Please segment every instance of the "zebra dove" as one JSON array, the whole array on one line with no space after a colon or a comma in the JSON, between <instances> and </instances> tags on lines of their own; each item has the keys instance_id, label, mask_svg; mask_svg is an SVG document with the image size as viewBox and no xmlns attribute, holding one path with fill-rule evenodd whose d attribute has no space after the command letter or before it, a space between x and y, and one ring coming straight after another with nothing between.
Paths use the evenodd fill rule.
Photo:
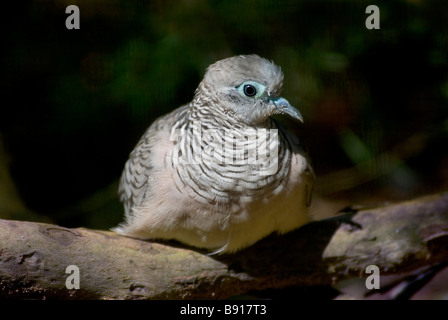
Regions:
<instances>
[{"instance_id":1,"label":"zebra dove","mask_svg":"<svg viewBox=\"0 0 448 320\"><path fill-rule=\"evenodd\" d=\"M125 221L112 230L122 235L144 239L173 239L192 246L222 253L235 252L252 244L273 232L286 233L310 221L309 209L312 185L314 175L308 158L297 137L270 117L276 114L284 114L298 121L303 121L301 114L279 95L282 88L283 74L280 68L273 63L256 55L246 55L223 59L209 66L191 102L156 120L147 130L131 154L120 179L119 194L125 209Z\"/></svg>"}]
</instances>

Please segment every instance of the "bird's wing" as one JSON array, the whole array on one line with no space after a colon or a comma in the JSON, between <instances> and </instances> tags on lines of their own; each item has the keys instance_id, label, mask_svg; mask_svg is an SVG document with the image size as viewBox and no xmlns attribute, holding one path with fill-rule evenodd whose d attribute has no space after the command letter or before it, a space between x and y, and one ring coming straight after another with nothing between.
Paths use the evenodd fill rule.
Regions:
<instances>
[{"instance_id":1,"label":"bird's wing","mask_svg":"<svg viewBox=\"0 0 448 320\"><path fill-rule=\"evenodd\" d=\"M144 201L147 190L150 185L148 179L154 174L154 154L153 150L159 144L166 142L161 140L163 135L162 132L169 132L175 122L180 118L185 116L187 105L177 109L170 113L155 120L151 126L146 131L134 149L131 153L121 176L118 191L120 199L124 204L126 216L132 216L133 208L138 207Z\"/></svg>"},{"instance_id":2,"label":"bird's wing","mask_svg":"<svg viewBox=\"0 0 448 320\"><path fill-rule=\"evenodd\" d=\"M310 161L309 157L307 155L307 167L304 172L303 177L303 178L305 185L305 189L304 187L305 194L304 198L306 202L305 204L307 208L311 206L313 190L313 186L315 178L315 174Z\"/></svg>"},{"instance_id":3,"label":"bird's wing","mask_svg":"<svg viewBox=\"0 0 448 320\"><path fill-rule=\"evenodd\" d=\"M289 144L291 149L294 152L300 154L305 160L305 167L301 176L302 182L304 186L304 194L303 198L305 201L305 206L310 208L312 200L313 188L315 178L315 174L314 172L309 154L305 146L299 139L296 135L293 134L277 121L273 120L275 124L280 130L283 133Z\"/></svg>"}]
</instances>

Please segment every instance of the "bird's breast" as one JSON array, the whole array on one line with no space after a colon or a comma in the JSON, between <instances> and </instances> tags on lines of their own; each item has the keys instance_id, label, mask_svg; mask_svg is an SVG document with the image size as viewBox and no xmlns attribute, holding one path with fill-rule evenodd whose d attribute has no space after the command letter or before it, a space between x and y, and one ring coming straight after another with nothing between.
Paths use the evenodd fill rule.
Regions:
<instances>
[{"instance_id":1,"label":"bird's breast","mask_svg":"<svg viewBox=\"0 0 448 320\"><path fill-rule=\"evenodd\" d=\"M172 171L176 186L178 190L203 203L218 204L253 201L257 201L280 193L286 184L290 171L291 151L288 147L282 133L276 128L216 128L199 123L180 124L172 130L171 139L174 143L172 150L167 154L166 162Z\"/></svg>"}]
</instances>

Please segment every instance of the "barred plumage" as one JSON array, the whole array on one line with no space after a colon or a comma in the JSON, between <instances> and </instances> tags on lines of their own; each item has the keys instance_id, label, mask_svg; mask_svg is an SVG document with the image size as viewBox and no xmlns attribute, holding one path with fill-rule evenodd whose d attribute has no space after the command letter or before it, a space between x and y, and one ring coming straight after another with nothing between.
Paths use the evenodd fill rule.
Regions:
<instances>
[{"instance_id":1,"label":"barred plumage","mask_svg":"<svg viewBox=\"0 0 448 320\"><path fill-rule=\"evenodd\" d=\"M125 206L126 221L114 230L128 236L149 239L175 239L193 246L228 252L235 251L251 244L272 232L287 232L308 222L308 209L313 175L309 161L297 138L269 117L274 114L285 113L301 121L301 115L285 99L278 97L282 85L283 75L280 68L267 60L254 55L228 58L217 62L209 67L195 94L192 102L156 120L147 130L127 161L120 182L119 195Z\"/></svg>"}]
</instances>

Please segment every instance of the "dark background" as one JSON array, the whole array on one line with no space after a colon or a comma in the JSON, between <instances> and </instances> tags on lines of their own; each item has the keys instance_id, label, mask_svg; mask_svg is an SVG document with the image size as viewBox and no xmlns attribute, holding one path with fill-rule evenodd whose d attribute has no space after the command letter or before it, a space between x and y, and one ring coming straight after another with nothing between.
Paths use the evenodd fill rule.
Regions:
<instances>
[{"instance_id":1,"label":"dark background","mask_svg":"<svg viewBox=\"0 0 448 320\"><path fill-rule=\"evenodd\" d=\"M411 0L379 1L248 1L164 1L118 0L46 1L21 2L2 12L2 39L0 129L0 218L48 221L68 227L111 228L121 220L123 210L117 198L117 181L128 155L148 125L157 117L190 101L206 67L219 59L238 54L255 53L272 60L282 67L285 77L283 96L301 111L305 119L305 125L290 124L309 149L317 176L316 199L323 198L331 203L330 210L335 212L348 204L365 204L406 199L448 189L448 2ZM81 17L80 30L67 30L65 8L71 4L78 5ZM366 6L376 4L380 10L380 30L368 30L365 26Z\"/></svg>"}]
</instances>

